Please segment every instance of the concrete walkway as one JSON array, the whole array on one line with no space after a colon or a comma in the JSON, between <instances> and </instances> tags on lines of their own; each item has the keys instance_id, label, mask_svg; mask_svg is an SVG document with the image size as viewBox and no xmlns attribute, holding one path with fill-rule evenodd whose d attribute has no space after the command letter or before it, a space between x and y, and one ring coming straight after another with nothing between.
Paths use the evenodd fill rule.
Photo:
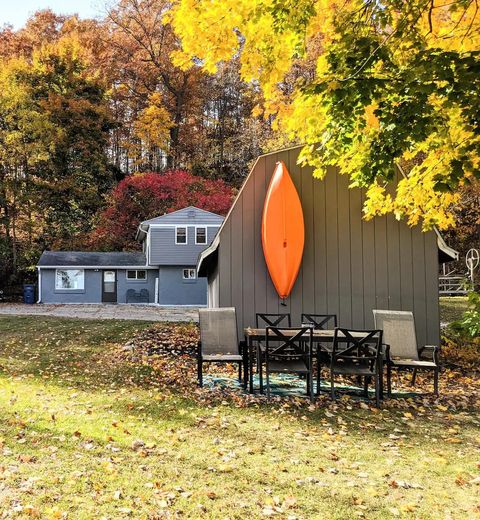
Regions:
<instances>
[{"instance_id":1,"label":"concrete walkway","mask_svg":"<svg viewBox=\"0 0 480 520\"><path fill-rule=\"evenodd\" d=\"M115 319L130 320L163 321L181 322L198 321L198 308L192 307L165 307L153 305L117 304L118 305L86 304L79 305L75 304L36 304L32 305L18 304L0 304L0 316L6 315L29 316L51 316L71 318L92 319Z\"/></svg>"}]
</instances>

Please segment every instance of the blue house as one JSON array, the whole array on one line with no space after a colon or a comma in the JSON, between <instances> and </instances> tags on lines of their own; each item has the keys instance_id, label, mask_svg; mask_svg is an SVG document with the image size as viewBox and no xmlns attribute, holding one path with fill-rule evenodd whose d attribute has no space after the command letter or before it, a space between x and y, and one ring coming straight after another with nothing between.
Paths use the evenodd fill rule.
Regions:
<instances>
[{"instance_id":1,"label":"blue house","mask_svg":"<svg viewBox=\"0 0 480 520\"><path fill-rule=\"evenodd\" d=\"M189 207L143 222L139 225L136 237L142 244L142 252L102 252L46 251L41 255L38 264L38 303L154 303L164 305L186 305L201 306L207 304L207 279L197 276L196 265L200 253L211 244L224 219L219 215L194 207Z\"/></svg>"}]
</instances>

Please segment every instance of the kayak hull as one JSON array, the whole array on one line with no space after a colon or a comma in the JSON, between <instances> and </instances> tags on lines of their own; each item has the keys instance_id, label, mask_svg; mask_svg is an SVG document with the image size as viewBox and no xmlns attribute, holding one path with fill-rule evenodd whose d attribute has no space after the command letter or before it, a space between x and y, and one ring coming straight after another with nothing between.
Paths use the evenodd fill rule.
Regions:
<instances>
[{"instance_id":1,"label":"kayak hull","mask_svg":"<svg viewBox=\"0 0 480 520\"><path fill-rule=\"evenodd\" d=\"M295 283L301 264L303 255L305 234L303 212L301 203L298 193L287 169L283 162L278 162L269 185L265 199L262 220L262 243L265 259L269 273L278 295L283 299L288 297Z\"/></svg>"}]
</instances>

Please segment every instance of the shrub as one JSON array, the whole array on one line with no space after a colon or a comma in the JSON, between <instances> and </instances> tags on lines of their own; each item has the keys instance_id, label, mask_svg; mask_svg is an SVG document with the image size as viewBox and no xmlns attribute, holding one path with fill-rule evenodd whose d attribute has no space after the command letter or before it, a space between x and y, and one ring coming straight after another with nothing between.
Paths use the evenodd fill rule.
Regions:
<instances>
[{"instance_id":1,"label":"shrub","mask_svg":"<svg viewBox=\"0 0 480 520\"><path fill-rule=\"evenodd\" d=\"M460 320L453 322L450 326L451 329L458 334L461 334L473 339L480 337L480 293L471 290L468 297L469 309L464 312Z\"/></svg>"}]
</instances>

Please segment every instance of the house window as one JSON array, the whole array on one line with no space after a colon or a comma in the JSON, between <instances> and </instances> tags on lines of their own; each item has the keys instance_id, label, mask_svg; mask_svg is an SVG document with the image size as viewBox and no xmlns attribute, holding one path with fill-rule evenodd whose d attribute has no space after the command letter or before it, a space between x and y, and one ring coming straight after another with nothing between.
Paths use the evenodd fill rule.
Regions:
<instances>
[{"instance_id":1,"label":"house window","mask_svg":"<svg viewBox=\"0 0 480 520\"><path fill-rule=\"evenodd\" d=\"M207 242L207 235L206 228L204 227L197 227L196 230L196 244L206 244Z\"/></svg>"},{"instance_id":2,"label":"house window","mask_svg":"<svg viewBox=\"0 0 480 520\"><path fill-rule=\"evenodd\" d=\"M194 269L183 269L183 279L189 280L194 279L196 279L196 270Z\"/></svg>"},{"instance_id":3,"label":"house window","mask_svg":"<svg viewBox=\"0 0 480 520\"><path fill-rule=\"evenodd\" d=\"M187 228L185 227L177 227L176 230L176 244L187 244Z\"/></svg>"},{"instance_id":4,"label":"house window","mask_svg":"<svg viewBox=\"0 0 480 520\"><path fill-rule=\"evenodd\" d=\"M56 271L55 288L58 290L84 290L84 269L57 269Z\"/></svg>"},{"instance_id":5,"label":"house window","mask_svg":"<svg viewBox=\"0 0 480 520\"><path fill-rule=\"evenodd\" d=\"M146 271L144 270L127 270L127 279L130 280L146 280Z\"/></svg>"}]
</instances>

